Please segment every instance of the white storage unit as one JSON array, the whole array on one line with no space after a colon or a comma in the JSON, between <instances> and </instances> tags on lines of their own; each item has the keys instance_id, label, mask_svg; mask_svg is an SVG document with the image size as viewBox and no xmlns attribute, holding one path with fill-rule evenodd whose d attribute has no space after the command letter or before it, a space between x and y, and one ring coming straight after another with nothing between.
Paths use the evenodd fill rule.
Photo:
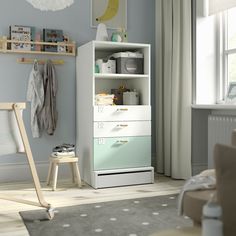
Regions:
<instances>
[{"instance_id":1,"label":"white storage unit","mask_svg":"<svg viewBox=\"0 0 236 236\"><path fill-rule=\"evenodd\" d=\"M150 45L146 44L118 43L110 42L92 41L78 48L78 54L76 64L77 73L76 90L77 97L76 102L77 115L76 120L76 149L80 159L81 172L83 180L95 188L100 188L136 184L153 183L154 179L153 167L151 167L151 117L150 94ZM143 54L143 74L125 74L111 73L107 74L101 73L95 73L95 61L99 59L103 59L113 54L126 51L133 52L138 52ZM102 93L111 94L111 89L117 89L121 86L124 86L132 91L134 90L138 92L140 98L139 105L111 105L104 106L95 104L95 95Z\"/></svg>"}]
</instances>

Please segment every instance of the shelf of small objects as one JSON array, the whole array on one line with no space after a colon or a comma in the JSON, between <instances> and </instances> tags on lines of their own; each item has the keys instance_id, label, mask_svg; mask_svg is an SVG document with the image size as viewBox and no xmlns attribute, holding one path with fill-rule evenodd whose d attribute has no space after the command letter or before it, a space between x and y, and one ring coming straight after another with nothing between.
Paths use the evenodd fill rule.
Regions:
<instances>
[{"instance_id":1,"label":"shelf of small objects","mask_svg":"<svg viewBox=\"0 0 236 236\"><path fill-rule=\"evenodd\" d=\"M5 36L1 37L0 38L0 52L3 53L10 53L29 54L39 54L56 55L75 56L76 56L76 49L75 51L76 45L74 41L73 41L69 43L59 42L55 43L51 42L40 42L34 41L36 42L30 41L22 41L6 39L8 38ZM18 43L35 45L44 46L57 46L70 48L68 52L59 51L57 52L44 51L38 50L17 50L11 49L11 44L13 43Z\"/></svg>"}]
</instances>

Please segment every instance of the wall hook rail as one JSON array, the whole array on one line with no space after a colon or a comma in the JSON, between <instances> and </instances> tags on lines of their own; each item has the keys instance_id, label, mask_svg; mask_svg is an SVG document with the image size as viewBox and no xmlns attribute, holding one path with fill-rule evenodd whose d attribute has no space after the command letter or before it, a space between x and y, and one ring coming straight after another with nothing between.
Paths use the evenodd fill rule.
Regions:
<instances>
[{"instance_id":1,"label":"wall hook rail","mask_svg":"<svg viewBox=\"0 0 236 236\"><path fill-rule=\"evenodd\" d=\"M22 58L17 58L17 63L22 64L33 64L35 60L37 60L38 64L45 64L48 59L42 59L30 58L20 57ZM56 60L52 60L52 63L55 65L63 65L65 63L64 60L60 59Z\"/></svg>"}]
</instances>

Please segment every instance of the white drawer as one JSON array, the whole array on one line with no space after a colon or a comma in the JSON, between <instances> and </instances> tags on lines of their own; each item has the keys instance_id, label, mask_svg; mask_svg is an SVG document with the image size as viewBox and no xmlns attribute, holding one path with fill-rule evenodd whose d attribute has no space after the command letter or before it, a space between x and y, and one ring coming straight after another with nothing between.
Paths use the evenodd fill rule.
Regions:
<instances>
[{"instance_id":1,"label":"white drawer","mask_svg":"<svg viewBox=\"0 0 236 236\"><path fill-rule=\"evenodd\" d=\"M127 106L121 105L123 106L95 106L94 109L94 121L124 121L128 120L133 121L146 120L151 120L151 106L146 106L142 105L136 106Z\"/></svg>"},{"instance_id":2,"label":"white drawer","mask_svg":"<svg viewBox=\"0 0 236 236\"><path fill-rule=\"evenodd\" d=\"M124 137L131 136L150 136L151 134L151 121L125 121L121 122L94 122L94 137L117 137L126 136Z\"/></svg>"}]
</instances>

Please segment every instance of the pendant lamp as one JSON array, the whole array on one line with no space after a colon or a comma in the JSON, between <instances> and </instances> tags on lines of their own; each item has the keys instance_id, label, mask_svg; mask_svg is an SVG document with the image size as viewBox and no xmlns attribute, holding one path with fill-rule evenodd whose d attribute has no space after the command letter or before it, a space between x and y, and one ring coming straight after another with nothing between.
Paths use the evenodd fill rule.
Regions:
<instances>
[{"instance_id":1,"label":"pendant lamp","mask_svg":"<svg viewBox=\"0 0 236 236\"><path fill-rule=\"evenodd\" d=\"M67 7L71 6L73 4L74 0L25 0L28 2L35 8L36 8L42 11L56 11L64 9Z\"/></svg>"}]
</instances>

